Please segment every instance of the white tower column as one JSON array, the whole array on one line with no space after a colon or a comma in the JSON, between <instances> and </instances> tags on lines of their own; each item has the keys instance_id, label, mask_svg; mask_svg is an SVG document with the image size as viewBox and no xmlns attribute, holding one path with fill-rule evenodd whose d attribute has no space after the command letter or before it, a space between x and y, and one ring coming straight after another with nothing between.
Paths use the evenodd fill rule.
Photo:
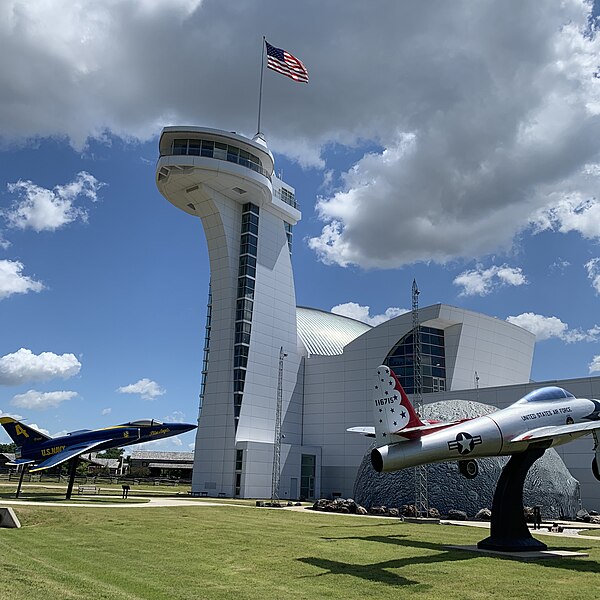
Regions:
<instances>
[{"instance_id":1,"label":"white tower column","mask_svg":"<svg viewBox=\"0 0 600 600\"><path fill-rule=\"evenodd\" d=\"M202 409L197 432L192 492L215 496L220 493L250 497L266 497L270 493L279 351L282 345L288 354L283 392L283 407L289 406L298 368L295 296L287 234L302 216L295 206L294 190L273 176L273 158L262 138L251 140L229 132L195 127L168 127L163 130L160 142L160 157L157 167L157 186L161 193L178 208L201 219L208 246L212 294L212 313L210 333L210 349ZM294 433L300 436L301 423L294 423L288 427L293 444Z\"/></svg>"}]
</instances>

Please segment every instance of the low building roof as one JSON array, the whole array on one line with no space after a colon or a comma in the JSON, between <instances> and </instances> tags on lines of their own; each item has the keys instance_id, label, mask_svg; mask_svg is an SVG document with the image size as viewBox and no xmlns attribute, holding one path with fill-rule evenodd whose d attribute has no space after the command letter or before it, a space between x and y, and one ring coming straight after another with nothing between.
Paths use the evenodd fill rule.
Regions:
<instances>
[{"instance_id":1,"label":"low building roof","mask_svg":"<svg viewBox=\"0 0 600 600\"><path fill-rule=\"evenodd\" d=\"M317 309L299 306L296 310L298 335L309 355L323 355L328 356L341 355L345 346L372 328L370 325L351 318Z\"/></svg>"},{"instance_id":2,"label":"low building roof","mask_svg":"<svg viewBox=\"0 0 600 600\"><path fill-rule=\"evenodd\" d=\"M194 452L163 452L141 451L134 451L131 455L131 460L158 461L163 462L170 461L174 461L182 463L187 462L193 462L194 458Z\"/></svg>"}]
</instances>

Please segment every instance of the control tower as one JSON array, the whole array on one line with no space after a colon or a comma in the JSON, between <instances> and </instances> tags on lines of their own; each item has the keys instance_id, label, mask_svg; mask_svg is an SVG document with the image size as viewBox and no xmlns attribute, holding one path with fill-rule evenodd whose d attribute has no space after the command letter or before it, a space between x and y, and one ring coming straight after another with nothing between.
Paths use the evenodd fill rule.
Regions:
<instances>
[{"instance_id":1,"label":"control tower","mask_svg":"<svg viewBox=\"0 0 600 600\"><path fill-rule=\"evenodd\" d=\"M292 228L302 216L296 206L294 190L274 175L274 159L261 135L249 139L235 133L206 128L174 126L163 129L160 140L160 156L156 170L156 183L161 194L182 211L201 220L208 247L210 266L210 286L199 420L196 440L192 487L193 494L212 496L270 497L280 349L286 353L281 390L284 416L282 430L287 448L301 445L302 408L293 391L297 381L300 359L297 348L296 303L291 259ZM200 305L198 298L189 301Z\"/></svg>"}]
</instances>

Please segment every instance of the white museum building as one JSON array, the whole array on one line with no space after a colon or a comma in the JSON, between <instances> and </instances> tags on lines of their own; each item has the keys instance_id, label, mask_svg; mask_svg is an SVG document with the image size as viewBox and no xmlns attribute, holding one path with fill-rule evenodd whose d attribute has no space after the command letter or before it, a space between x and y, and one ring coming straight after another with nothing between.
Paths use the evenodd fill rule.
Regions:
<instances>
[{"instance_id":1,"label":"white museum building","mask_svg":"<svg viewBox=\"0 0 600 600\"><path fill-rule=\"evenodd\" d=\"M412 317L409 312L374 327L352 319L313 308L297 307L292 262L293 227L300 219L294 189L274 175L274 159L261 134L250 139L234 133L202 127L165 127L160 138L156 182L161 195L189 215L200 218L209 251L210 284L192 488L198 495L267 498L272 494L273 465L280 461L278 494L281 499L312 499L339 494L350 498L358 468L370 445L367 438L346 433L348 427L372 425L371 382L375 368L385 363L395 371L409 396L414 390ZM600 377L534 383L530 381L535 335L517 326L482 314L442 304L419 309L422 362L423 401L427 403L451 399L470 400L504 408L539 386L559 385L578 397L600 398ZM556 448L571 473L581 483L581 501L586 508L600 510L600 485L591 472L593 438L588 436Z\"/></svg>"}]
</instances>

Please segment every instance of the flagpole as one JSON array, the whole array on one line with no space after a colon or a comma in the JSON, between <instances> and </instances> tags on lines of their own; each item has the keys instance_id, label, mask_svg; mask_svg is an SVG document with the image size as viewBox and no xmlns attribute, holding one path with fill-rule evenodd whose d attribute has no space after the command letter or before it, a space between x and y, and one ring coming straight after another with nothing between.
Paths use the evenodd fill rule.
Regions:
<instances>
[{"instance_id":1,"label":"flagpole","mask_svg":"<svg viewBox=\"0 0 600 600\"><path fill-rule=\"evenodd\" d=\"M259 93L258 114L257 135L261 135L261 120L262 98L263 81L264 67L264 51L266 39L264 35L263 37L261 51L261 69L260 80Z\"/></svg>"}]
</instances>

